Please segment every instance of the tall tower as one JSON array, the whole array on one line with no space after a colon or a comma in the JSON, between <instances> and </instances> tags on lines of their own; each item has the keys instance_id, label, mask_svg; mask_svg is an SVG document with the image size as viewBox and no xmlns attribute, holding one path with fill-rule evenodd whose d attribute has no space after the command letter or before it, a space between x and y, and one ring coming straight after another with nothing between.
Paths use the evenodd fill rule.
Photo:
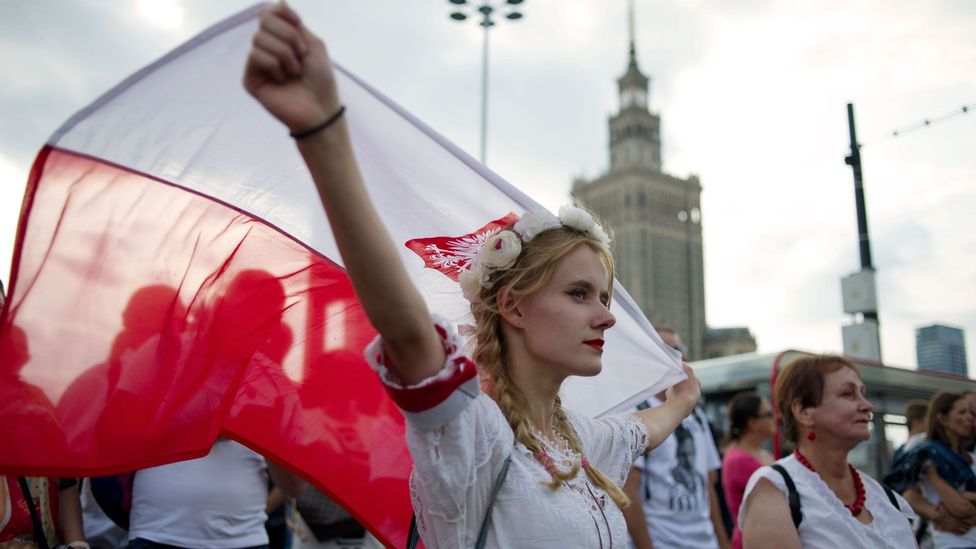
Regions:
<instances>
[{"instance_id":1,"label":"tall tower","mask_svg":"<svg viewBox=\"0 0 976 549\"><path fill-rule=\"evenodd\" d=\"M662 172L660 126L660 116L649 110L649 78L641 72L636 57L633 4L631 0L628 12L629 34L628 68L618 80L620 110L609 118L609 170L594 180L576 179L571 190L575 201L597 213L614 232L614 255L617 266L617 276L652 322L657 325L666 324L676 329L688 347L688 359L703 359L706 330L700 197L702 187L696 175L683 179Z\"/></svg>"}]
</instances>

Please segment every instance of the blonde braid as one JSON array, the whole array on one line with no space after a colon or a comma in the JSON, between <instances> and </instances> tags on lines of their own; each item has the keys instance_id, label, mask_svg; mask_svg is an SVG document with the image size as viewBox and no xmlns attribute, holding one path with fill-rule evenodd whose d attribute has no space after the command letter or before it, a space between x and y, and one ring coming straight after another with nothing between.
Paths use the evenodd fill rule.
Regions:
<instances>
[{"instance_id":1,"label":"blonde braid","mask_svg":"<svg viewBox=\"0 0 976 549\"><path fill-rule=\"evenodd\" d=\"M531 422L525 410L524 396L515 383L511 381L503 361L504 353L503 339L500 337L499 314L493 307L473 307L477 323L476 338L477 344L474 354L475 361L482 370L485 390L496 402L512 429L516 440L524 445L534 454L543 448L532 433ZM478 303L486 303L482 300Z\"/></svg>"},{"instance_id":2,"label":"blonde braid","mask_svg":"<svg viewBox=\"0 0 976 549\"><path fill-rule=\"evenodd\" d=\"M584 470L592 483L601 489L622 509L627 508L630 504L630 500L623 490L594 465L590 463ZM585 454L564 410L561 405L561 400L557 395L554 411L554 427L557 433L565 439L573 451L585 457Z\"/></svg>"}]
</instances>

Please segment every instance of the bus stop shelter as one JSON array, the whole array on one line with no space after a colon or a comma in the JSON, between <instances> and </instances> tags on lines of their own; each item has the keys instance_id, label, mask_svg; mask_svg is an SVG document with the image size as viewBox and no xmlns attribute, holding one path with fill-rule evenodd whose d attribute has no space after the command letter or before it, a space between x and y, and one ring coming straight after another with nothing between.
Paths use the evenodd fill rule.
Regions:
<instances>
[{"instance_id":1,"label":"bus stop shelter","mask_svg":"<svg viewBox=\"0 0 976 549\"><path fill-rule=\"evenodd\" d=\"M879 479L887 470L893 450L907 439L907 432L903 412L906 404L913 399L929 400L938 391L976 391L976 380L952 375L890 366L875 362L850 358L857 364L867 389L867 397L875 407L871 427L871 439L855 448L850 455L850 460L856 467ZM774 369L782 368L795 358L810 353L794 350L787 350L776 353L750 353L697 361L691 364L701 381L706 413L714 428L720 429L723 434L728 432L727 404L737 392L752 390L769 399L771 395L771 380Z\"/></svg>"}]
</instances>

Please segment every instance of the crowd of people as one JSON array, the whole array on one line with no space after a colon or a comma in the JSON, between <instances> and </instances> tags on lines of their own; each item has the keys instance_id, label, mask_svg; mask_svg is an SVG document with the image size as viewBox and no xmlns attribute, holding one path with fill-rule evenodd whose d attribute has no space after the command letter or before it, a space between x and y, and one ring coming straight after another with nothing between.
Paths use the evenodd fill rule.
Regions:
<instances>
[{"instance_id":1,"label":"crowd of people","mask_svg":"<svg viewBox=\"0 0 976 549\"><path fill-rule=\"evenodd\" d=\"M974 395L939 394L914 418L916 432L897 455L888 487L853 467L849 452L870 437L871 406L857 366L841 356L802 356L783 368L773 389L774 403L752 392L737 395L728 405L729 440L718 441L700 405L700 384L686 364L686 379L628 412L592 419L563 408L558 392L565 378L599 374L605 333L616 323L610 308L615 273L607 233L585 210L565 206L558 215L532 211L487 240L460 282L475 321L472 354L451 324L431 313L408 275L365 189L352 150L332 67L324 45L286 4L278 3L265 9L245 69L244 86L255 99L290 130L314 180L344 264L366 314L379 335L364 355L406 417L407 440L414 466L410 486L417 533L427 547L760 547L916 547L916 537L928 535L936 548L976 546L976 477L973 473ZM309 491L304 483L237 442L219 438L207 456L103 479L4 478L0 489L0 547L68 546L78 548L123 546L137 549L270 547L268 516L286 499ZM777 416L794 451L775 462L765 446L777 430ZM659 325L660 345L682 350L680 336ZM334 541L333 547L364 546L366 537L361 531L356 541ZM923 415L928 424L923 436L918 424Z\"/></svg>"}]
</instances>

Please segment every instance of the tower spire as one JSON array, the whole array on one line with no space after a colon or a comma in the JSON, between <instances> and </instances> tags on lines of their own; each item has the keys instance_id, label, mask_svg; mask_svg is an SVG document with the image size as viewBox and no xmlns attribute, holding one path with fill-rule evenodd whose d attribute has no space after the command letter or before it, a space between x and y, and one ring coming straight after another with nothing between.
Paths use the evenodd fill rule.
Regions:
<instances>
[{"instance_id":1,"label":"tower spire","mask_svg":"<svg viewBox=\"0 0 976 549\"><path fill-rule=\"evenodd\" d=\"M627 4L629 52L629 62L624 74L617 79L620 101L620 111L610 119L611 172L627 169L637 168L660 172L660 154L659 117L649 112L648 103L649 78L641 72L636 59L636 44L634 0L628 0Z\"/></svg>"},{"instance_id":2,"label":"tower spire","mask_svg":"<svg viewBox=\"0 0 976 549\"><path fill-rule=\"evenodd\" d=\"M629 61L631 65L636 65L635 31L634 16L634 0L628 0L628 24L629 46Z\"/></svg>"}]
</instances>

